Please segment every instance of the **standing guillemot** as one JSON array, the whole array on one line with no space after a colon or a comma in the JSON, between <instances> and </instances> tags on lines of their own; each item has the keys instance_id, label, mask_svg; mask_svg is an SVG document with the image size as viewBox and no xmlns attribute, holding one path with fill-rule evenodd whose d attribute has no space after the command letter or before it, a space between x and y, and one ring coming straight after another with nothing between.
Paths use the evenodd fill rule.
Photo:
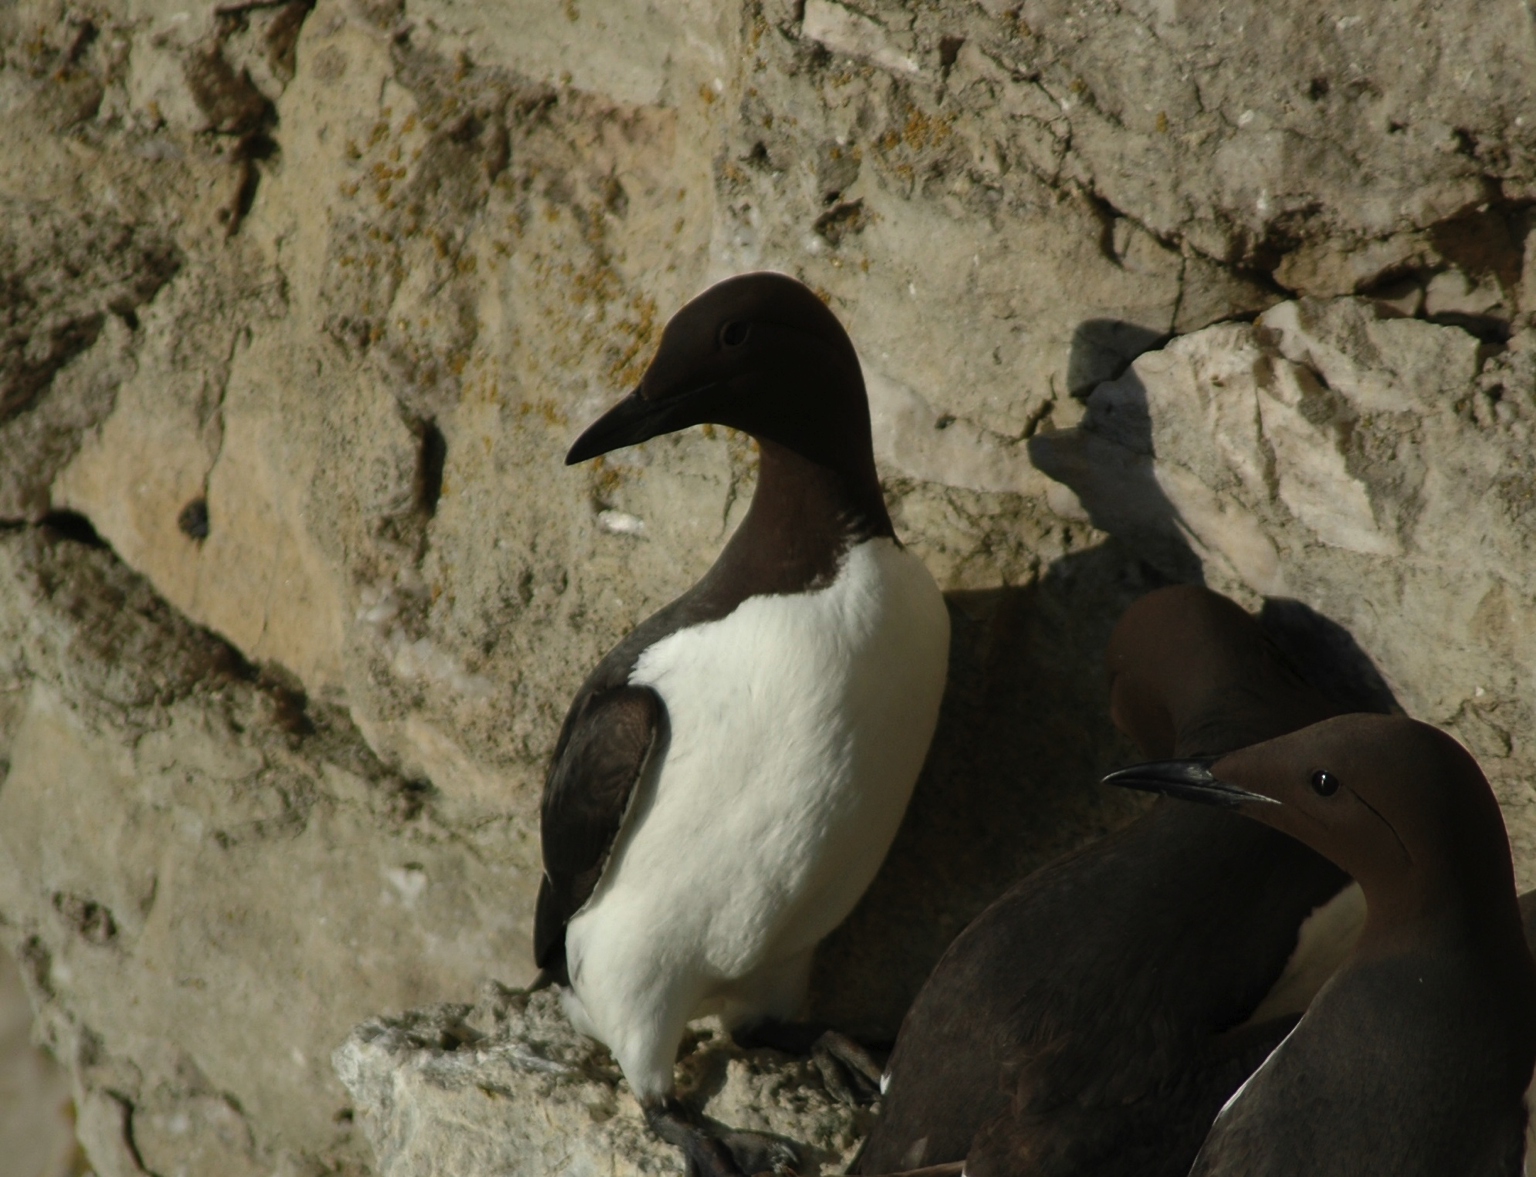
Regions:
<instances>
[{"instance_id":1,"label":"standing guillemot","mask_svg":"<svg viewBox=\"0 0 1536 1177\"><path fill-rule=\"evenodd\" d=\"M1347 877L1327 860L1289 837L1229 813L1167 802L1096 842L1027 876L986 909L948 948L907 1014L889 1063L884 1107L854 1171L881 1175L963 1160L968 1177L1002 1174L1184 1177L1215 1111L1293 1024L1295 1016L1242 1028L1282 973L1308 914L1339 892ZM1219 753L1311 724L1342 709L1297 676L1253 619L1232 602L1198 586L1175 586L1144 596L1128 609L1111 636L1107 652L1112 719L1149 757Z\"/></svg>"},{"instance_id":2,"label":"standing guillemot","mask_svg":"<svg viewBox=\"0 0 1536 1177\"><path fill-rule=\"evenodd\" d=\"M755 272L720 282L673 316L637 389L584 432L566 457L569 464L705 421L742 429L760 446L759 479L746 517L702 580L623 639L586 678L565 720L545 783L541 828L545 869L536 914L536 962L562 989L573 1024L610 1047L657 1134L685 1150L691 1172L736 1174L747 1134L713 1137L672 1097L674 1060L688 1020L715 1012L732 1028L801 1015L814 946L845 917L868 886L896 833L934 731L947 668L949 621L943 598L923 563L897 543L876 475L866 394L854 347L834 315L805 286L781 274Z\"/></svg>"},{"instance_id":3,"label":"standing guillemot","mask_svg":"<svg viewBox=\"0 0 1536 1177\"><path fill-rule=\"evenodd\" d=\"M1402 717L1348 715L1215 759L1165 761L1112 772L1104 781L1222 806L1304 841L1354 875L1366 895L1367 919L1354 953L1318 994L1294 1030L1220 1111L1191 1171L1191 1177L1372 1177L1514 1177L1525 1172L1526 1092L1536 1060L1536 971L1517 905L1508 840L1497 802L1475 761L1455 740L1431 727Z\"/></svg>"}]
</instances>

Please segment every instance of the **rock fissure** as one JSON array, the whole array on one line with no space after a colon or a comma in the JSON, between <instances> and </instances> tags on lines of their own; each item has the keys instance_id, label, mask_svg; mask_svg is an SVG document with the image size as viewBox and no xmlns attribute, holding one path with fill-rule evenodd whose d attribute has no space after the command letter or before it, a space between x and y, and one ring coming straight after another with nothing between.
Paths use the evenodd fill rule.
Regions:
<instances>
[{"instance_id":1,"label":"rock fissure","mask_svg":"<svg viewBox=\"0 0 1536 1177\"><path fill-rule=\"evenodd\" d=\"M160 1177L160 1175L149 1169L145 1164L135 1137L134 1126L135 1104L129 1097L121 1092L108 1090L107 1096L117 1104L121 1118L121 1135L122 1141L138 1172L142 1173L149 1177Z\"/></svg>"}]
</instances>

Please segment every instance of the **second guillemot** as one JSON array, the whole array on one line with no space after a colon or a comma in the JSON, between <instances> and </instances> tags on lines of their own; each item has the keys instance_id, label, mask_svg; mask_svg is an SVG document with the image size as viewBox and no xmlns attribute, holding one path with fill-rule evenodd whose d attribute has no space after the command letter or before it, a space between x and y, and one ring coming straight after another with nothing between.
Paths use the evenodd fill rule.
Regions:
<instances>
[{"instance_id":1,"label":"second guillemot","mask_svg":"<svg viewBox=\"0 0 1536 1177\"><path fill-rule=\"evenodd\" d=\"M688 1020L716 1012L730 1028L802 1015L814 946L846 916L874 876L898 828L934 730L946 675L949 623L943 597L921 561L898 544L876 475L867 400L856 352L837 319L809 289L782 274L753 273L719 282L671 318L638 388L583 433L566 458L571 464L695 424L714 423L750 433L761 451L757 485L747 515L703 579L624 638L586 678L569 710L547 775L540 821L545 870L537 906L535 948L538 965L560 985L574 1025L609 1046L657 1134L683 1149L691 1171L712 1175L751 1171L771 1156L739 1133L721 1137L705 1129L673 1096L673 1066Z\"/></svg>"},{"instance_id":2,"label":"second guillemot","mask_svg":"<svg viewBox=\"0 0 1536 1177\"><path fill-rule=\"evenodd\" d=\"M1473 758L1450 736L1404 717L1349 714L1221 757L1144 764L1110 774L1105 781L1223 806L1306 842L1355 876L1364 891L1368 915L1358 943L1343 967L1322 988L1294 1030L1221 1110L1191 1170L1191 1177L1443 1177L1517 1177L1525 1172L1526 1092L1536 1060L1536 972L1517 905L1508 841L1497 802Z\"/></svg>"},{"instance_id":3,"label":"second guillemot","mask_svg":"<svg viewBox=\"0 0 1536 1177\"><path fill-rule=\"evenodd\" d=\"M1287 1031L1295 1017L1240 1029L1281 975L1307 916L1344 887L1346 875L1318 854L1283 834L1221 810L1162 802L1126 827L1027 876L983 912L948 948L907 1014L890 1061L885 1106L854 1171L879 1175L964 1160L968 1177L1029 1173L1035 1177L1183 1177L1221 1103ZM1174 586L1146 595L1129 608L1111 635L1106 657L1113 719L1148 756L1207 754L1238 748L1315 722L1343 709L1298 677L1254 620L1232 602L1198 586Z\"/></svg>"}]
</instances>

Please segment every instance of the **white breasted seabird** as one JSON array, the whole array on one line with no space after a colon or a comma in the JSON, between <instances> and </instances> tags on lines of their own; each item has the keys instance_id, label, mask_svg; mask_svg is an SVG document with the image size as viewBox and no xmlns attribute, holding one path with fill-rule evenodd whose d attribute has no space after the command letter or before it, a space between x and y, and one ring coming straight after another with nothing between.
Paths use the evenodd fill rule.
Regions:
<instances>
[{"instance_id":1,"label":"white breasted seabird","mask_svg":"<svg viewBox=\"0 0 1536 1177\"><path fill-rule=\"evenodd\" d=\"M1184 1177L1215 1111L1293 1025L1295 1014L1244 1027L1284 970L1304 921L1348 882L1341 870L1296 840L1222 810L1161 802L1133 823L1025 877L977 917L946 951L906 1015L887 1069L885 1104L853 1172L882 1175L942 1166L974 1177ZM1161 588L1133 603L1112 632L1106 656L1113 721L1149 756L1215 754L1299 728L1344 710L1301 678L1251 617L1233 602L1196 585Z\"/></svg>"},{"instance_id":2,"label":"white breasted seabird","mask_svg":"<svg viewBox=\"0 0 1536 1177\"><path fill-rule=\"evenodd\" d=\"M1353 954L1317 995L1296 1027L1220 1111L1191 1171L1191 1177L1513 1177L1525 1173L1526 1092L1536 1060L1536 972L1517 905L1508 840L1497 802L1472 756L1447 734L1403 717L1347 715L1214 759L1174 760L1137 766L1109 774L1106 782L1219 805L1304 841L1353 874L1365 892L1366 923Z\"/></svg>"},{"instance_id":3,"label":"white breasted seabird","mask_svg":"<svg viewBox=\"0 0 1536 1177\"><path fill-rule=\"evenodd\" d=\"M897 831L933 734L946 676L950 620L941 594L923 563L897 541L877 480L867 399L856 352L838 320L808 288L781 273L750 273L718 283L673 316L638 387L584 432L567 455L568 465L701 422L737 428L754 437L761 452L757 485L747 514L704 579L625 637L587 677L569 710L546 778L541 829L545 871L538 900L535 940L537 964L560 985L573 1024L610 1047L656 1133L685 1150L691 1172L727 1175L765 1162L744 1153L744 1134L713 1136L673 1096L673 1067L688 1021L715 1012L731 1028L803 1016L813 949L849 912L872 880Z\"/></svg>"}]
</instances>

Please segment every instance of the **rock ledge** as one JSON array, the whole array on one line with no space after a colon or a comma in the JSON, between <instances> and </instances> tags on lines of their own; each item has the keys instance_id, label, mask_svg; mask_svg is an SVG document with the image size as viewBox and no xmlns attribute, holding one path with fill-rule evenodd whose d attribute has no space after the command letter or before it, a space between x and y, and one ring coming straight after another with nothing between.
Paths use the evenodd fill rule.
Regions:
<instances>
[{"instance_id":1,"label":"rock ledge","mask_svg":"<svg viewBox=\"0 0 1536 1177\"><path fill-rule=\"evenodd\" d=\"M356 1114L377 1155L379 1177L513 1177L519 1175L651 1174L677 1172L680 1156L648 1134L639 1108L605 1049L578 1034L565 1019L553 989L529 993L488 982L476 1004L439 1004L396 1016L372 1018L357 1026L333 1055L334 1068L356 1102ZM871 1113L845 1107L828 1094L812 1064L766 1049L742 1051L721 1030L700 1028L685 1041L678 1068L680 1096L723 1125L783 1136L799 1145L805 1174L842 1172L868 1127Z\"/></svg>"}]
</instances>

